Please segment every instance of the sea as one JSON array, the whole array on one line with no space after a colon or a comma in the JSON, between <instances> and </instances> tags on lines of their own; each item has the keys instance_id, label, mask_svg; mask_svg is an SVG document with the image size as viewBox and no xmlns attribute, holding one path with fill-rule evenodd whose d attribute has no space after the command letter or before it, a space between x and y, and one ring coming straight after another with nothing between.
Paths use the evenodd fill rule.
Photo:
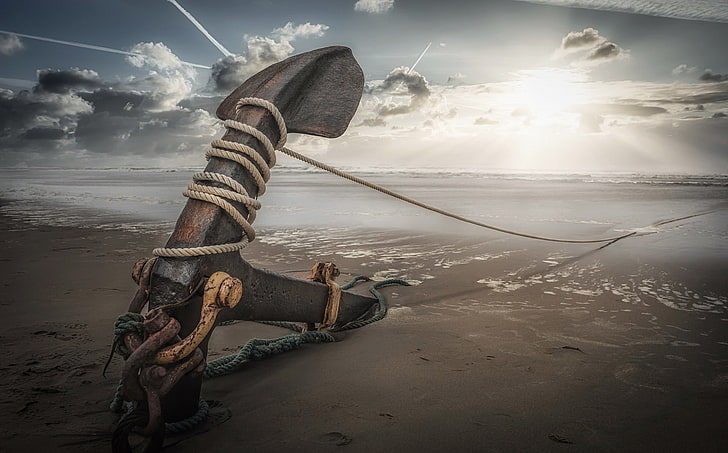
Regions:
<instances>
[{"instance_id":1,"label":"sea","mask_svg":"<svg viewBox=\"0 0 728 453\"><path fill-rule=\"evenodd\" d=\"M546 270L525 278L516 274L482 275L471 283L501 295L552 281L545 293L596 295L608 292L629 306L648 300L676 310L728 315L728 286L723 275L728 275L728 175L693 175L625 173L569 173L485 171L449 169L342 168L359 177L425 203L483 223L528 234L580 240L615 236L636 232L619 246L633 255L635 270L618 281L597 269L580 269L566 264L584 251L584 246L563 245L543 251L530 239L508 239L505 234L469 225L396 199L316 169L281 166L274 168L254 226L258 232L256 242L313 256L320 252L368 265L379 277L401 277L418 284L464 266L530 253ZM181 194L198 168L118 168L98 169L20 168L0 170L0 213L23 222L24 227L57 226L160 233L171 232L186 200Z\"/></svg>"}]
</instances>

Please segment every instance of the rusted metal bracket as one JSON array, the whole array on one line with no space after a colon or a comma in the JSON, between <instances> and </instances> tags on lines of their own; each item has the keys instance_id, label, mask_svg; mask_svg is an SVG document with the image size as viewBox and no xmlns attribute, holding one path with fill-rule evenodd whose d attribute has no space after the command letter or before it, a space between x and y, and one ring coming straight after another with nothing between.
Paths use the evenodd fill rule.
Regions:
<instances>
[{"instance_id":1,"label":"rusted metal bracket","mask_svg":"<svg viewBox=\"0 0 728 453\"><path fill-rule=\"evenodd\" d=\"M217 272L210 277L205 284L200 322L192 333L183 339L179 339L180 323L161 308L151 309L144 322L145 339L136 332L129 332L124 335L123 340L131 354L126 360L122 374L122 393L125 399L134 402L135 411L146 411L139 426L125 426L118 428L115 437L114 451L128 449L128 435L134 432L151 439L162 439L164 424L162 408L162 400L178 383L184 376L199 377L205 369L204 353L198 347L213 327L218 313L222 309L235 307L240 301L243 291L242 282L223 272ZM143 269L143 264L139 262L137 268ZM133 273L142 277L142 271Z\"/></svg>"},{"instance_id":2,"label":"rusted metal bracket","mask_svg":"<svg viewBox=\"0 0 728 453\"><path fill-rule=\"evenodd\" d=\"M289 132L308 134L331 138L340 136L346 129L360 102L364 80L362 70L347 47L327 47L295 56L267 68L250 78L222 102L217 111L219 119L234 119L260 130L275 143L279 138L279 129L271 114L256 106L244 106L236 113L235 104L241 97L257 97L272 102L282 114ZM153 264L139 268L135 275L150 277L152 284L143 283L132 304L135 309L148 298L150 310L172 304L189 297L195 283L221 270L239 279L245 289L239 303L235 306L220 310L218 321L234 319L294 321L319 324L323 319L328 299L329 285L295 278L256 268L247 263L237 252L188 258L157 258ZM223 210L211 204L190 198L179 217L174 231L166 244L167 248L193 247L239 241L241 229ZM190 416L196 411L201 387L201 376L182 376L161 403L165 422L175 422ZM229 176L242 184L253 198L258 198L258 189L250 172L237 163L212 157L205 170ZM342 292L338 322L352 321L367 311L378 302L372 297ZM185 336L194 331L200 319L201 299L197 297L172 313L180 325L179 335ZM257 139L235 130L228 130L221 139L248 145L264 157L265 151ZM249 213L245 205L232 201L244 217ZM205 357L207 349L208 334L199 346ZM212 186L219 186L214 182L202 182Z\"/></svg>"}]
</instances>

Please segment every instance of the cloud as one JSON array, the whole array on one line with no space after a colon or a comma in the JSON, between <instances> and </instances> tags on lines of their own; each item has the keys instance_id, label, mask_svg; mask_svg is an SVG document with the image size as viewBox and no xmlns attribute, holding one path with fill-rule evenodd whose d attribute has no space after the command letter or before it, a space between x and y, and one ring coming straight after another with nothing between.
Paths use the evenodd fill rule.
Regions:
<instances>
[{"instance_id":1,"label":"cloud","mask_svg":"<svg viewBox=\"0 0 728 453\"><path fill-rule=\"evenodd\" d=\"M76 95L63 94L34 90L34 92L22 91L16 94L9 90L2 90L0 94L0 138L4 139L14 137L36 127L59 127L68 128L72 126L80 115L93 113L93 106L89 103Z\"/></svg>"},{"instance_id":2,"label":"cloud","mask_svg":"<svg viewBox=\"0 0 728 453\"><path fill-rule=\"evenodd\" d=\"M637 104L584 104L573 108L572 110L577 112L604 115L617 115L624 116L647 117L668 112L666 108L655 106L649 106Z\"/></svg>"},{"instance_id":3,"label":"cloud","mask_svg":"<svg viewBox=\"0 0 728 453\"><path fill-rule=\"evenodd\" d=\"M562 39L561 48L565 50L570 49L590 48L606 40L599 35L598 31L592 28L586 28L580 32L570 32Z\"/></svg>"},{"instance_id":4,"label":"cloud","mask_svg":"<svg viewBox=\"0 0 728 453\"><path fill-rule=\"evenodd\" d=\"M323 36L330 27L324 24L312 24L308 22L304 24L295 25L294 23L289 22L283 27L274 29L271 35L286 41L292 41L298 38L319 37Z\"/></svg>"},{"instance_id":5,"label":"cloud","mask_svg":"<svg viewBox=\"0 0 728 453\"><path fill-rule=\"evenodd\" d=\"M688 65L684 64L680 64L672 70L672 74L675 75L679 75L685 73L693 73L697 71L697 67L689 67Z\"/></svg>"},{"instance_id":6,"label":"cloud","mask_svg":"<svg viewBox=\"0 0 728 453\"><path fill-rule=\"evenodd\" d=\"M578 65L592 65L604 63L608 61L628 57L629 52L599 34L599 31L593 28L586 28L582 31L572 31L562 38L561 46L554 56L558 57L567 54L582 53L582 57L573 64Z\"/></svg>"},{"instance_id":7,"label":"cloud","mask_svg":"<svg viewBox=\"0 0 728 453\"><path fill-rule=\"evenodd\" d=\"M147 66L160 70L178 69L183 67L182 61L163 43L144 42L136 44L129 50L140 55L127 56L125 60L136 67L141 68Z\"/></svg>"},{"instance_id":8,"label":"cloud","mask_svg":"<svg viewBox=\"0 0 728 453\"><path fill-rule=\"evenodd\" d=\"M473 122L474 125L490 125L497 124L497 121L492 120L485 117L477 117Z\"/></svg>"},{"instance_id":9,"label":"cloud","mask_svg":"<svg viewBox=\"0 0 728 453\"><path fill-rule=\"evenodd\" d=\"M148 160L166 160L202 153L200 148L221 131L217 120L206 110L181 106L181 101L189 97L195 74L162 44L142 43L136 48L145 54L145 58L128 61L134 66L149 71L144 75L109 81L103 80L95 70L74 68L39 70L37 84L29 91L14 92L0 89L0 165L7 166L22 162L32 165L78 165L78 158L83 158L84 166L97 159L107 165L120 162L142 165Z\"/></svg>"},{"instance_id":10,"label":"cloud","mask_svg":"<svg viewBox=\"0 0 728 453\"><path fill-rule=\"evenodd\" d=\"M358 123L357 126L374 127L385 127L388 123L381 118L367 118Z\"/></svg>"},{"instance_id":11,"label":"cloud","mask_svg":"<svg viewBox=\"0 0 728 453\"><path fill-rule=\"evenodd\" d=\"M0 33L0 54L4 55L9 56L24 49L24 44L22 43L17 35L8 33Z\"/></svg>"},{"instance_id":12,"label":"cloud","mask_svg":"<svg viewBox=\"0 0 728 453\"><path fill-rule=\"evenodd\" d=\"M447 84L455 85L458 85L463 84L466 77L463 73L457 73L449 76L448 75Z\"/></svg>"},{"instance_id":13,"label":"cloud","mask_svg":"<svg viewBox=\"0 0 728 453\"><path fill-rule=\"evenodd\" d=\"M586 56L586 60L594 61L597 60L609 60L618 58L621 56L625 55L625 51L619 46L612 42L605 42L592 49Z\"/></svg>"},{"instance_id":14,"label":"cloud","mask_svg":"<svg viewBox=\"0 0 728 453\"><path fill-rule=\"evenodd\" d=\"M726 8L724 0L652 0L648 1L628 0L517 0L524 2L574 8L581 8L620 12L632 13L680 19L721 22L728 22L728 8Z\"/></svg>"},{"instance_id":15,"label":"cloud","mask_svg":"<svg viewBox=\"0 0 728 453\"><path fill-rule=\"evenodd\" d=\"M84 89L89 90L100 88L103 84L97 72L90 70L83 70L76 68L65 70L44 69L37 71L38 83L33 89L37 91L43 91L53 93L67 93L72 90Z\"/></svg>"},{"instance_id":16,"label":"cloud","mask_svg":"<svg viewBox=\"0 0 728 453\"><path fill-rule=\"evenodd\" d=\"M325 31L329 29L328 25L307 23L298 25L289 22L284 26L273 30L270 37L250 36L245 37L246 51L244 55L233 55L222 58L213 64L209 85L213 91L226 93L235 89L249 77L267 66L280 61L291 55L295 50L291 43L298 38L319 37L324 35Z\"/></svg>"},{"instance_id":17,"label":"cloud","mask_svg":"<svg viewBox=\"0 0 728 453\"><path fill-rule=\"evenodd\" d=\"M415 71L411 71L406 67L398 67L391 71L378 88L383 92L395 93L404 86L411 96L409 105L391 105L383 107L383 111L389 113L382 113L390 115L407 113L424 106L431 94L428 82L425 77Z\"/></svg>"},{"instance_id":18,"label":"cloud","mask_svg":"<svg viewBox=\"0 0 728 453\"><path fill-rule=\"evenodd\" d=\"M710 70L706 70L699 78L700 81L709 82L719 82L728 81L728 74L720 74L714 73Z\"/></svg>"},{"instance_id":19,"label":"cloud","mask_svg":"<svg viewBox=\"0 0 728 453\"><path fill-rule=\"evenodd\" d=\"M387 12L394 7L394 0L358 0L354 6L355 11L364 12L374 14L383 14Z\"/></svg>"}]
</instances>

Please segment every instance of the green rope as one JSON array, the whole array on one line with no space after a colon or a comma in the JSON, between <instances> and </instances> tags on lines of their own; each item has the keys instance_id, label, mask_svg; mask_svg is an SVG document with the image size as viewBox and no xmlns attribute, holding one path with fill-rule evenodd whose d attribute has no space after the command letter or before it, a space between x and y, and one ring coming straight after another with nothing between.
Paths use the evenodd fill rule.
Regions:
<instances>
[{"instance_id":1,"label":"green rope","mask_svg":"<svg viewBox=\"0 0 728 453\"><path fill-rule=\"evenodd\" d=\"M387 307L385 298L378 290L378 288L396 284L406 286L412 286L407 282L400 279L389 279L383 281L377 282L370 286L369 292L377 298L378 306L373 315L368 317L367 318L365 313L361 318L347 323L341 326L332 328L331 331L340 332L360 328L378 321L384 318L387 313ZM356 278L351 283L356 281Z\"/></svg>"},{"instance_id":2,"label":"green rope","mask_svg":"<svg viewBox=\"0 0 728 453\"><path fill-rule=\"evenodd\" d=\"M303 332L305 333L287 335L276 339L251 339L235 354L222 357L208 363L202 376L208 378L221 376L232 372L239 368L246 362L250 360L260 360L285 352L300 348L303 344L325 342L334 342L335 338L329 333L315 331Z\"/></svg>"},{"instance_id":3,"label":"green rope","mask_svg":"<svg viewBox=\"0 0 728 453\"><path fill-rule=\"evenodd\" d=\"M300 325L292 322L280 321L256 321L257 323L267 325L284 328L299 333L303 332L303 327Z\"/></svg>"},{"instance_id":4,"label":"green rope","mask_svg":"<svg viewBox=\"0 0 728 453\"><path fill-rule=\"evenodd\" d=\"M177 422L165 423L165 434L178 434L190 430L206 420L209 414L209 405L206 401L201 399L199 402L198 411L193 415L183 420Z\"/></svg>"},{"instance_id":5,"label":"green rope","mask_svg":"<svg viewBox=\"0 0 728 453\"><path fill-rule=\"evenodd\" d=\"M286 328L299 333L291 334L273 339L251 339L235 354L222 357L208 363L203 375L206 378L218 377L232 372L240 368L246 362L252 360L261 360L281 353L300 348L303 344L327 342L335 342L335 338L330 333L315 331L302 332L301 326L295 323L279 321L258 321L263 324ZM377 290L381 287L396 284L406 286L410 286L409 282L399 279L391 279L374 283L368 290L377 298L378 306L370 317L367 312L358 319L337 327L330 328L330 332L339 332L356 329L378 321L384 318L387 312L386 298ZM358 276L340 288L344 290L349 289L361 281L370 281L368 277Z\"/></svg>"},{"instance_id":6,"label":"green rope","mask_svg":"<svg viewBox=\"0 0 728 453\"><path fill-rule=\"evenodd\" d=\"M109 406L111 411L115 413L124 413L125 400L122 395L123 385L121 380L117 386L117 387L113 398Z\"/></svg>"},{"instance_id":7,"label":"green rope","mask_svg":"<svg viewBox=\"0 0 728 453\"><path fill-rule=\"evenodd\" d=\"M123 338L126 334L133 333L137 334L140 338L145 339L146 335L143 324L145 318L143 314L129 312L118 317L114 324L113 345L113 352L115 352L122 356L125 360L131 355L131 351L127 348Z\"/></svg>"},{"instance_id":8,"label":"green rope","mask_svg":"<svg viewBox=\"0 0 728 453\"><path fill-rule=\"evenodd\" d=\"M296 333L273 339L250 339L237 353L219 358L207 364L203 374L204 378L218 377L232 372L240 368L248 361L265 359L281 353L297 349L306 344L313 343L336 342L335 337L328 332L314 331L302 332L302 327L296 323L276 321L260 321L261 323L289 329ZM410 287L409 282L399 279L390 279L374 283L369 289L370 293L376 297L378 303L372 315L366 313L359 318L340 326L335 326L329 331L340 332L359 328L383 319L387 313L386 298L377 290L382 287L396 284ZM119 317L115 322L113 351L127 359L131 353L123 342L123 336L129 333L135 333L145 339L145 333L143 326L144 316L136 313L128 313ZM170 434L180 433L193 428L206 419L209 413L209 406L206 401L200 399L198 411L189 418L173 423L165 423L165 433ZM114 412L121 413L125 410L129 411L132 405L123 399L121 382L117 388L109 408ZM362 281L370 281L368 277L358 276L340 288L346 291Z\"/></svg>"},{"instance_id":9,"label":"green rope","mask_svg":"<svg viewBox=\"0 0 728 453\"><path fill-rule=\"evenodd\" d=\"M131 354L123 339L126 334L133 333L143 339L147 336L143 324L145 318L142 314L128 312L118 317L114 324L114 330L111 353L104 367L102 374L105 376L106 369L110 363L114 353L121 355L126 360ZM122 382L120 381L117 387L113 398L110 404L110 410L115 413L123 413L125 400L122 395Z\"/></svg>"},{"instance_id":10,"label":"green rope","mask_svg":"<svg viewBox=\"0 0 728 453\"><path fill-rule=\"evenodd\" d=\"M358 283L358 282L363 281L370 281L372 280L368 277L364 276L356 276L350 281L341 287L342 290L346 290L350 289Z\"/></svg>"}]
</instances>

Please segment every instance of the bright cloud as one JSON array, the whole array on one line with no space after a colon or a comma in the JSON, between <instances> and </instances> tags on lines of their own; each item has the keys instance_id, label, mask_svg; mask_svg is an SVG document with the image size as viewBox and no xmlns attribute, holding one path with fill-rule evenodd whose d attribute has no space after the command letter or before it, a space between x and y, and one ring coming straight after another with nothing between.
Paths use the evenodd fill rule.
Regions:
<instances>
[{"instance_id":1,"label":"bright cloud","mask_svg":"<svg viewBox=\"0 0 728 453\"><path fill-rule=\"evenodd\" d=\"M163 70L170 69L177 69L182 67L182 62L167 46L162 43L157 43L150 42L146 43L139 43L132 47L130 51L139 55L127 56L126 59L132 65L139 68L146 66L150 66L154 68Z\"/></svg>"},{"instance_id":2,"label":"bright cloud","mask_svg":"<svg viewBox=\"0 0 728 453\"><path fill-rule=\"evenodd\" d=\"M562 39L561 48L565 50L572 49L591 48L605 41L605 38L600 36L598 31L592 28L587 28L579 32L570 32Z\"/></svg>"},{"instance_id":3,"label":"bright cloud","mask_svg":"<svg viewBox=\"0 0 728 453\"><path fill-rule=\"evenodd\" d=\"M394 0L358 0L354 6L355 11L359 11L364 12L375 14L382 14L387 12L394 7Z\"/></svg>"},{"instance_id":4,"label":"bright cloud","mask_svg":"<svg viewBox=\"0 0 728 453\"><path fill-rule=\"evenodd\" d=\"M329 29L329 26L322 24L314 24L308 23L296 25L289 21L284 27L274 29L271 35L286 41L292 41L297 38L320 37L324 35L325 31Z\"/></svg>"},{"instance_id":5,"label":"bright cloud","mask_svg":"<svg viewBox=\"0 0 728 453\"><path fill-rule=\"evenodd\" d=\"M233 55L222 58L213 65L210 80L211 90L221 92L228 92L236 88L245 80L262 69L272 64L280 61L291 55L295 49L291 43L298 38L321 37L329 27L323 24L312 24L308 23L297 25L289 22L284 26L273 30L269 37L253 36L245 36L246 51L244 55Z\"/></svg>"}]
</instances>

